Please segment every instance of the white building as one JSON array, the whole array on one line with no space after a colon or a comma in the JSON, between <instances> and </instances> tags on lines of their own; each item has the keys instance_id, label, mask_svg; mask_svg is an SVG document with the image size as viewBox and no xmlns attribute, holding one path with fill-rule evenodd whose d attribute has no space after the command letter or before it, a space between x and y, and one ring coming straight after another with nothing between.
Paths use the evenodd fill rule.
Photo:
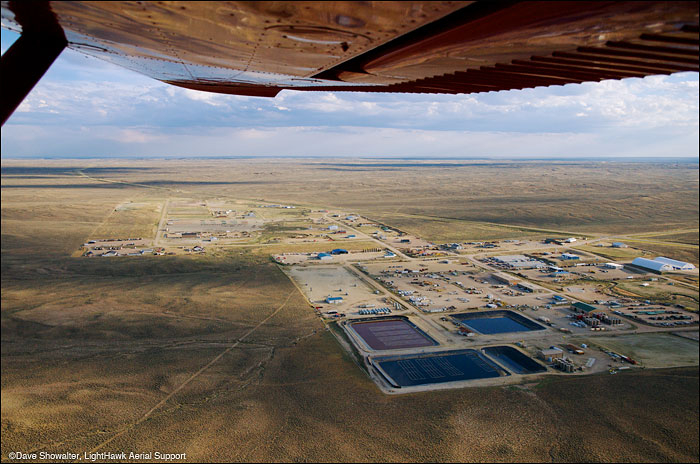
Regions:
<instances>
[{"instance_id":1,"label":"white building","mask_svg":"<svg viewBox=\"0 0 700 464\"><path fill-rule=\"evenodd\" d=\"M673 267L669 264L655 260L638 257L633 260L632 265L634 265L646 269L658 272L671 271L673 270Z\"/></svg>"},{"instance_id":2,"label":"white building","mask_svg":"<svg viewBox=\"0 0 700 464\"><path fill-rule=\"evenodd\" d=\"M547 266L544 263L535 259L522 255L505 255L503 256L496 256L492 258L497 262L506 265L511 268L527 269L538 268L543 268Z\"/></svg>"},{"instance_id":3,"label":"white building","mask_svg":"<svg viewBox=\"0 0 700 464\"><path fill-rule=\"evenodd\" d=\"M563 241L566 243L572 243L577 241L577 239L572 237L571 238L567 238L567 239Z\"/></svg>"},{"instance_id":4,"label":"white building","mask_svg":"<svg viewBox=\"0 0 700 464\"><path fill-rule=\"evenodd\" d=\"M653 260L659 262L672 266L674 270L691 270L696 269L694 265L690 263L679 261L672 259L664 257L658 257Z\"/></svg>"},{"instance_id":5,"label":"white building","mask_svg":"<svg viewBox=\"0 0 700 464\"><path fill-rule=\"evenodd\" d=\"M623 269L624 266L623 265L618 263L614 263L610 262L611 263L605 263L604 266L605 268L612 269Z\"/></svg>"}]
</instances>

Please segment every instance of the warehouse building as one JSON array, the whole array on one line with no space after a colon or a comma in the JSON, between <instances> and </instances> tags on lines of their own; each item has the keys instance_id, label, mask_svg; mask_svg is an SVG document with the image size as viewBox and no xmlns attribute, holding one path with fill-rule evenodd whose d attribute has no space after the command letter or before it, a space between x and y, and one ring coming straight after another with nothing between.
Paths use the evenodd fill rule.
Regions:
<instances>
[{"instance_id":1,"label":"warehouse building","mask_svg":"<svg viewBox=\"0 0 700 464\"><path fill-rule=\"evenodd\" d=\"M560 259L565 260L577 260L581 258L577 255L569 253L563 253Z\"/></svg>"},{"instance_id":2,"label":"warehouse building","mask_svg":"<svg viewBox=\"0 0 700 464\"><path fill-rule=\"evenodd\" d=\"M672 259L664 257L658 257L653 260L659 262L672 266L671 267L675 270L691 270L696 269L694 265L690 263L679 261Z\"/></svg>"},{"instance_id":3,"label":"warehouse building","mask_svg":"<svg viewBox=\"0 0 700 464\"><path fill-rule=\"evenodd\" d=\"M326 253L318 253L317 258L317 259L322 260L331 260L332 258L332 256L330 254Z\"/></svg>"},{"instance_id":4,"label":"warehouse building","mask_svg":"<svg viewBox=\"0 0 700 464\"><path fill-rule=\"evenodd\" d=\"M626 248L629 246L624 243L620 242L614 242L612 245L612 247L617 248Z\"/></svg>"},{"instance_id":5,"label":"warehouse building","mask_svg":"<svg viewBox=\"0 0 700 464\"><path fill-rule=\"evenodd\" d=\"M610 262L604 264L604 267L610 269L623 269L624 266L621 264Z\"/></svg>"},{"instance_id":6,"label":"warehouse building","mask_svg":"<svg viewBox=\"0 0 700 464\"><path fill-rule=\"evenodd\" d=\"M520 290L530 293L534 293L537 289L532 285L526 282L520 282L518 283L517 284L517 288Z\"/></svg>"},{"instance_id":7,"label":"warehouse building","mask_svg":"<svg viewBox=\"0 0 700 464\"><path fill-rule=\"evenodd\" d=\"M577 312L585 313L589 313L593 311L597 311L598 309L594 306L586 303L580 302L574 302L572 305L572 309Z\"/></svg>"},{"instance_id":8,"label":"warehouse building","mask_svg":"<svg viewBox=\"0 0 700 464\"><path fill-rule=\"evenodd\" d=\"M496 256L492 258L498 263L516 269L522 269L543 268L547 266L542 262L524 255L506 255L502 256Z\"/></svg>"},{"instance_id":9,"label":"warehouse building","mask_svg":"<svg viewBox=\"0 0 700 464\"><path fill-rule=\"evenodd\" d=\"M539 355L540 358L549 363L553 362L556 358L557 359L563 358L564 355L563 350L553 347L552 348L540 350Z\"/></svg>"},{"instance_id":10,"label":"warehouse building","mask_svg":"<svg viewBox=\"0 0 700 464\"><path fill-rule=\"evenodd\" d=\"M674 270L672 265L657 260L653 260L645 258L638 257L633 260L631 264L638 267L648 270L656 272L661 272L670 271Z\"/></svg>"},{"instance_id":11,"label":"warehouse building","mask_svg":"<svg viewBox=\"0 0 700 464\"><path fill-rule=\"evenodd\" d=\"M518 284L519 280L507 274L503 273L493 273L492 278L497 282L504 285L513 286Z\"/></svg>"}]
</instances>

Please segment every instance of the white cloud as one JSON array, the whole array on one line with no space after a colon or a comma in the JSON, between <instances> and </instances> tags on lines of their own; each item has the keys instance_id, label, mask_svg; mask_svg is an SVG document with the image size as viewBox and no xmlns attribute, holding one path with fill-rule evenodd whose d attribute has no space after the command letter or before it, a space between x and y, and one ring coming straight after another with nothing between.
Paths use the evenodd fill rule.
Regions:
<instances>
[{"instance_id":1,"label":"white cloud","mask_svg":"<svg viewBox=\"0 0 700 464\"><path fill-rule=\"evenodd\" d=\"M32 154L75 155L94 153L108 155L234 155L463 156L587 156L599 155L698 156L698 73L691 73L516 91L466 95L438 95L308 92L283 91L275 99L213 94L167 85L72 51L65 51L2 129L3 157Z\"/></svg>"},{"instance_id":2,"label":"white cloud","mask_svg":"<svg viewBox=\"0 0 700 464\"><path fill-rule=\"evenodd\" d=\"M93 126L89 128L90 140L86 139L84 132L79 129L66 130L58 127L17 126L13 128L15 135L9 139L3 137L3 151L10 149L19 156L27 155L61 156L64 149L69 146L71 156L234 156L370 156L406 157L535 158L597 157L618 156L626 157L697 156L697 149L690 153L687 148L697 141L697 131L666 138L653 133L634 139L619 131L603 132L597 134L565 133L531 133L488 131L478 132L356 127L258 127L254 128L196 127L164 131L158 128L148 127L123 128L110 126Z\"/></svg>"},{"instance_id":3,"label":"white cloud","mask_svg":"<svg viewBox=\"0 0 700 464\"><path fill-rule=\"evenodd\" d=\"M214 106L224 106L225 104L223 100L226 98L220 94L216 94L208 92L194 90L182 88L181 93L187 98L194 101L203 102L209 105Z\"/></svg>"}]
</instances>

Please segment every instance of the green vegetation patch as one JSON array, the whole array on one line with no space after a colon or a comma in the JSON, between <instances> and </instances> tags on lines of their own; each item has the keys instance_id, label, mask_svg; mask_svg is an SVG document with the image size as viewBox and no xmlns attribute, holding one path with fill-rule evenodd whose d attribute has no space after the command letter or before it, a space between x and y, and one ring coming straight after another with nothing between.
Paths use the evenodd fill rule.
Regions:
<instances>
[{"instance_id":1,"label":"green vegetation patch","mask_svg":"<svg viewBox=\"0 0 700 464\"><path fill-rule=\"evenodd\" d=\"M648 333L644 334L636 334L613 336L596 337L589 340L589 344L595 345L630 357L646 367L659 368L698 365L698 342L696 341L666 333Z\"/></svg>"},{"instance_id":2,"label":"green vegetation patch","mask_svg":"<svg viewBox=\"0 0 700 464\"><path fill-rule=\"evenodd\" d=\"M607 246L605 247L599 247L588 245L581 245L573 248L595 254L613 260L630 260L637 257L650 255L652 253L632 247L624 248L615 248Z\"/></svg>"},{"instance_id":3,"label":"green vegetation patch","mask_svg":"<svg viewBox=\"0 0 700 464\"><path fill-rule=\"evenodd\" d=\"M378 220L387 223L404 231L433 242L474 241L512 239L536 239L545 238L552 233L535 229L497 225L457 219L449 219L415 215L395 214L379 214L374 216Z\"/></svg>"},{"instance_id":4,"label":"green vegetation patch","mask_svg":"<svg viewBox=\"0 0 700 464\"><path fill-rule=\"evenodd\" d=\"M662 280L652 282L646 281L635 280L631 281L620 281L613 287L613 291L619 289L625 292L629 292L639 296L641 298L652 301L659 304L667 304L671 305L680 304L684 305L687 309L697 311L699 298L697 290L686 287L681 284L669 285L668 281ZM648 284L646 287L641 284Z\"/></svg>"},{"instance_id":5,"label":"green vegetation patch","mask_svg":"<svg viewBox=\"0 0 700 464\"><path fill-rule=\"evenodd\" d=\"M696 246L674 243L666 243L656 242L652 243L644 241L627 240L626 243L633 243L638 247L649 251L656 256L663 256L682 261L690 262L698 266L700 254L700 247Z\"/></svg>"},{"instance_id":6,"label":"green vegetation patch","mask_svg":"<svg viewBox=\"0 0 700 464\"><path fill-rule=\"evenodd\" d=\"M700 242L698 229L693 229L691 230L677 230L666 233L635 234L632 238L658 239L656 240L667 242L674 242L693 245L698 245Z\"/></svg>"}]
</instances>

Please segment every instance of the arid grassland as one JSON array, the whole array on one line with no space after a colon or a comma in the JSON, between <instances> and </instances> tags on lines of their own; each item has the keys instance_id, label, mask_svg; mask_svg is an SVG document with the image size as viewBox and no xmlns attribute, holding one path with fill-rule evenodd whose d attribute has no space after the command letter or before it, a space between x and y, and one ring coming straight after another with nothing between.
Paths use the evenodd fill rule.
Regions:
<instances>
[{"instance_id":1,"label":"arid grassland","mask_svg":"<svg viewBox=\"0 0 700 464\"><path fill-rule=\"evenodd\" d=\"M205 255L99 259L78 258L74 252L92 235L152 235L160 219L162 203L170 197L253 199L349 209L436 240L545 236L554 231L643 234L657 246L685 245L697 264L697 242L690 239L698 226L698 165L587 163L432 163L346 162L291 160L78 161L2 162L2 352L2 461L13 451L87 452L91 451L187 453L187 461L584 461L698 461L698 367L660 370L652 369L579 377L549 376L539 383L507 387L473 388L391 396L383 394L343 350L292 283L269 258L278 245L265 243L226 248Z\"/></svg>"},{"instance_id":2,"label":"arid grassland","mask_svg":"<svg viewBox=\"0 0 700 464\"><path fill-rule=\"evenodd\" d=\"M124 182L135 183L152 190L167 189L285 202L323 204L329 207L351 208L387 217L411 217L460 220L523 226L538 229L571 230L585 232L648 233L656 231L666 233L673 228L698 228L698 165L687 163L636 163L569 161L565 162L401 161L245 160L173 160L166 163L150 161L50 161L42 168L17 166L8 161L4 165L5 179L19 189L42 183L44 188L84 188L87 180L76 175L106 180L100 188L113 191L125 188Z\"/></svg>"}]
</instances>

